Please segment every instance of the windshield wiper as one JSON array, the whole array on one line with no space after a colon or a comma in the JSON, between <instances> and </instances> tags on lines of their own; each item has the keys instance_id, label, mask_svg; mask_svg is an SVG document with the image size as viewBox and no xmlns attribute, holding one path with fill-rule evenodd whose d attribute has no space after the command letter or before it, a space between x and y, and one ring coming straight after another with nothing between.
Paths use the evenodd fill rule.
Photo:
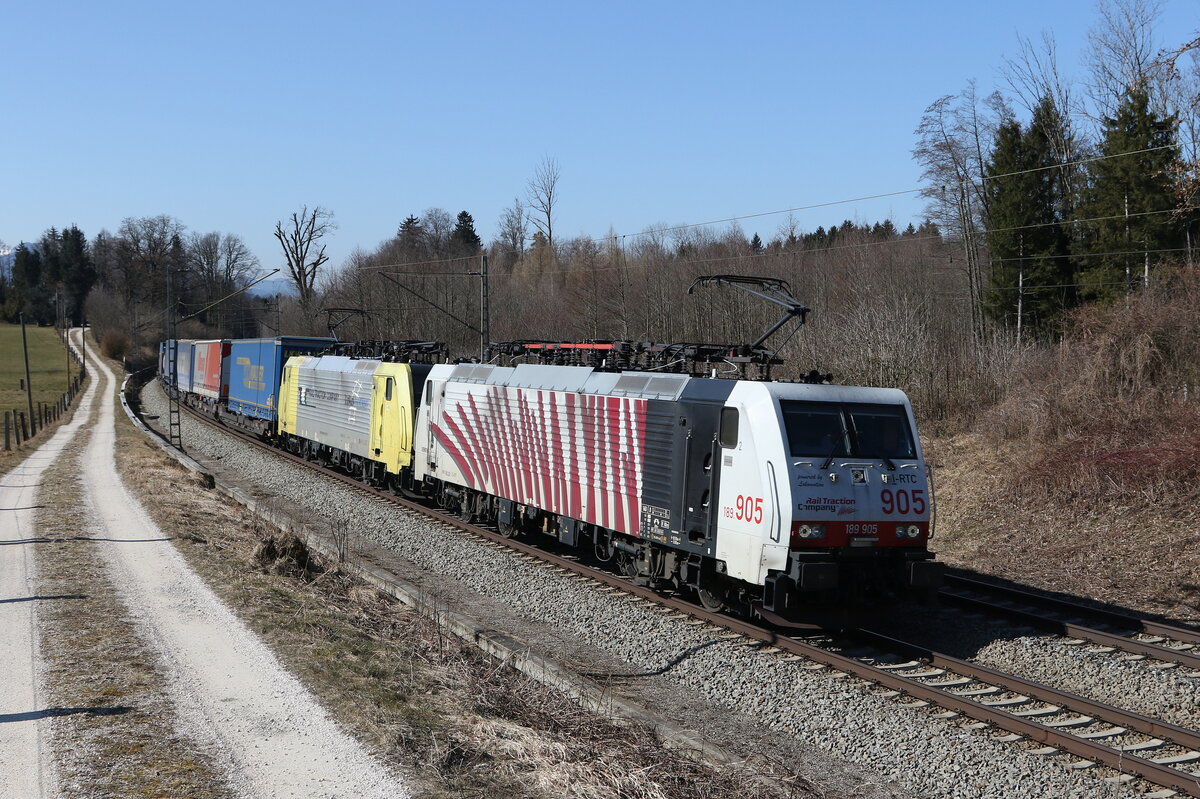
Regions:
<instances>
[{"instance_id":1,"label":"windshield wiper","mask_svg":"<svg viewBox=\"0 0 1200 799\"><path fill-rule=\"evenodd\" d=\"M833 447L828 456L822 464L819 471L825 471L830 467L837 450L844 442L835 440Z\"/></svg>"},{"instance_id":2,"label":"windshield wiper","mask_svg":"<svg viewBox=\"0 0 1200 799\"><path fill-rule=\"evenodd\" d=\"M895 471L896 467L893 461L889 457L885 456L881 456L881 459L886 468L890 471Z\"/></svg>"}]
</instances>

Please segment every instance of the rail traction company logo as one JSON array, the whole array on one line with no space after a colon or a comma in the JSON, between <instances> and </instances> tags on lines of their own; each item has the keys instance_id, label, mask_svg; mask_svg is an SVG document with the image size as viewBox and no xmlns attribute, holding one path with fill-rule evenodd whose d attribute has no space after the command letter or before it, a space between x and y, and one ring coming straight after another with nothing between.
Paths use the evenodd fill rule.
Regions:
<instances>
[{"instance_id":1,"label":"rail traction company logo","mask_svg":"<svg viewBox=\"0 0 1200 799\"><path fill-rule=\"evenodd\" d=\"M797 509L806 511L829 512L838 513L839 515L853 513L856 499L848 497L837 498L821 497L810 497Z\"/></svg>"}]
</instances>

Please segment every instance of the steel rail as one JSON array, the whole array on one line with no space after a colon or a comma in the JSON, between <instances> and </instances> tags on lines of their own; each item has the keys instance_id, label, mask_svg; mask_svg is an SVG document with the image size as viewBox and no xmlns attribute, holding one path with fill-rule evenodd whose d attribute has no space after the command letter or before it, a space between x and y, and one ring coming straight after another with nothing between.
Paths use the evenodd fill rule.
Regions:
<instances>
[{"instance_id":1,"label":"steel rail","mask_svg":"<svg viewBox=\"0 0 1200 799\"><path fill-rule=\"evenodd\" d=\"M971 662L963 660L870 630L856 630L849 635L873 641L893 651L898 650L927 661L930 665L1029 697L1048 704L1061 705L1064 709L1093 716L1100 720L1155 737L1160 737L1189 748L1200 750L1200 732L1129 711Z\"/></svg>"},{"instance_id":2,"label":"steel rail","mask_svg":"<svg viewBox=\"0 0 1200 799\"><path fill-rule=\"evenodd\" d=\"M255 436L222 424L211 416L188 408L190 413L209 424L265 450L380 499L385 500L472 535L509 548L526 557L597 582L776 649L805 658L1012 733L1194 797L1200 797L1200 776L1033 721L998 707L990 706L871 664L787 636L756 623L714 613L673 596L666 596L648 587L635 585L620 577L490 531L469 522L364 483L359 480L274 447ZM1019 693L1051 697L1067 711L1085 713L1100 721L1167 738L1188 748L1200 748L1200 733L995 671L865 630L861 634L908 653L919 652L937 668L944 668ZM1195 747L1183 741L1196 741Z\"/></svg>"},{"instance_id":3,"label":"steel rail","mask_svg":"<svg viewBox=\"0 0 1200 799\"><path fill-rule=\"evenodd\" d=\"M1072 622L1050 618L1031 611L996 604L984 598L976 598L943 591L940 598L966 607L977 608L992 613L999 613L1021 622L1049 631L1130 653L1144 656L1190 668L1200 670L1200 655L1193 651L1174 649L1153 643L1141 641L1116 633L1112 633Z\"/></svg>"},{"instance_id":4,"label":"steel rail","mask_svg":"<svg viewBox=\"0 0 1200 799\"><path fill-rule=\"evenodd\" d=\"M948 585L1006 597L1040 607L1052 608L1060 613L1088 616L1131 631L1160 636L1186 643L1200 644L1200 631L1177 626L1166 623L1078 603L1025 590L1001 585L956 574L947 574L944 581Z\"/></svg>"}]
</instances>

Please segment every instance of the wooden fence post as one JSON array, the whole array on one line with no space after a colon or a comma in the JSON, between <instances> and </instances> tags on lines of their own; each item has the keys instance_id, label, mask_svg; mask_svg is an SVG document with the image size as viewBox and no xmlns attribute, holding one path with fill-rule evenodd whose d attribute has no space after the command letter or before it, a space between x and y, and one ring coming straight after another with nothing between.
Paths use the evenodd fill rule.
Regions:
<instances>
[{"instance_id":1,"label":"wooden fence post","mask_svg":"<svg viewBox=\"0 0 1200 799\"><path fill-rule=\"evenodd\" d=\"M9 411L4 411L4 447L5 451L9 451L11 448L10 425L10 415Z\"/></svg>"},{"instance_id":2,"label":"wooden fence post","mask_svg":"<svg viewBox=\"0 0 1200 799\"><path fill-rule=\"evenodd\" d=\"M19 411L20 418L19 439L18 443L28 440L28 428L26 423L25 412L23 411Z\"/></svg>"}]
</instances>

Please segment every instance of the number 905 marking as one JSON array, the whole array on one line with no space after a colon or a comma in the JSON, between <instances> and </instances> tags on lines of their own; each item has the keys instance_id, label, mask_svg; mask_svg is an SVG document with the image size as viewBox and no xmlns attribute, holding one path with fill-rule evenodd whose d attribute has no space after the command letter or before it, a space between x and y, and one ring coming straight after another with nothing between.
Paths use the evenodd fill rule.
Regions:
<instances>
[{"instance_id":1,"label":"number 905 marking","mask_svg":"<svg viewBox=\"0 0 1200 799\"><path fill-rule=\"evenodd\" d=\"M901 489L894 491L890 489L882 489L880 496L883 513L907 515L911 512L919 515L925 513L927 509L924 490L913 490Z\"/></svg>"},{"instance_id":2,"label":"number 905 marking","mask_svg":"<svg viewBox=\"0 0 1200 799\"><path fill-rule=\"evenodd\" d=\"M738 495L735 502L735 507L724 507L724 513L725 517L760 525L763 519L763 499L749 496Z\"/></svg>"}]
</instances>

